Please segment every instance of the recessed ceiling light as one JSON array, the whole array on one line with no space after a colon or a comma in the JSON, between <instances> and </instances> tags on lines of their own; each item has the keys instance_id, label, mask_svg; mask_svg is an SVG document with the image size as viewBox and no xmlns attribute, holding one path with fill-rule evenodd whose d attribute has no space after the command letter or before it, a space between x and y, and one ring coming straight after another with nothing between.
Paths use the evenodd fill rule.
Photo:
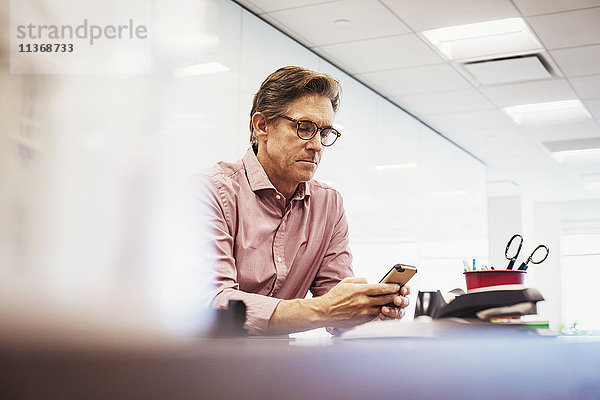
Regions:
<instances>
[{"instance_id":1,"label":"recessed ceiling light","mask_svg":"<svg viewBox=\"0 0 600 400\"><path fill-rule=\"evenodd\" d=\"M561 123L572 122L591 118L591 116L579 99L539 103L527 104L504 107L503 111L515 121L519 125L539 125Z\"/></svg>"},{"instance_id":2,"label":"recessed ceiling light","mask_svg":"<svg viewBox=\"0 0 600 400\"><path fill-rule=\"evenodd\" d=\"M175 69L173 72L173 76L178 78L181 77L196 76L217 73L229 71L229 68L224 65L217 62L211 62L205 63L192 65Z\"/></svg>"},{"instance_id":3,"label":"recessed ceiling light","mask_svg":"<svg viewBox=\"0 0 600 400\"><path fill-rule=\"evenodd\" d=\"M351 23L351 21L347 19L339 19L335 21L334 24L339 27L345 27L350 25Z\"/></svg>"},{"instance_id":4,"label":"recessed ceiling light","mask_svg":"<svg viewBox=\"0 0 600 400\"><path fill-rule=\"evenodd\" d=\"M542 45L521 18L506 19L435 29L421 32L421 35L443 54L449 61L464 60L471 60L529 53L543 50Z\"/></svg>"}]
</instances>

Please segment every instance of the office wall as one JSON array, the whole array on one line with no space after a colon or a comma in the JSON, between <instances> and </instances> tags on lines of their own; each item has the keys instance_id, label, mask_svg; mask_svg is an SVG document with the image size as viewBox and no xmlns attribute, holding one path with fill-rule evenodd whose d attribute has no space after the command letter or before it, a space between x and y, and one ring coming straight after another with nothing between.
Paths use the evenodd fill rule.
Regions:
<instances>
[{"instance_id":1,"label":"office wall","mask_svg":"<svg viewBox=\"0 0 600 400\"><path fill-rule=\"evenodd\" d=\"M523 231L522 214L522 200L520 196L507 196L503 197L488 197L488 220L489 228L490 258L490 264L496 268L506 268L508 262L505 256L505 249L509 239L515 234L520 234L524 235Z\"/></svg>"},{"instance_id":2,"label":"office wall","mask_svg":"<svg viewBox=\"0 0 600 400\"><path fill-rule=\"evenodd\" d=\"M349 221L356 274L375 282L395 262L413 263L420 269L412 284L415 292L419 289L450 289L464 286L462 259L477 257L484 264L488 259L486 179L486 166L324 60L228 0L153 0L151 73L101 74L8 75L7 57L3 59L1 81L2 131L0 183L3 195L0 204L1 269L5 285L4 296L19 292L24 299L30 293L32 309L41 301L89 315L94 306L120 309L119 323L155 323L156 308L175 326L192 313L199 300L195 294L203 288L202 273L190 279L180 252L181 243L171 222L178 212L176 196L189 175L219 160L237 160L248 147L248 122L252 96L267 75L283 65L301 65L329 73L341 81L345 93L336 123L344 136L325 153L316 178L334 186L343 194ZM229 69L225 72L176 78L173 73L178 68L215 61ZM41 0L38 12L59 12Z\"/></svg>"},{"instance_id":3,"label":"office wall","mask_svg":"<svg viewBox=\"0 0 600 400\"><path fill-rule=\"evenodd\" d=\"M538 288L546 300L538 304L538 320L549 320L551 328L558 330L567 328L575 322L580 322L580 329L597 331L600 327L594 317L595 311L590 309L591 294L597 278L595 268L589 266L596 265L599 257L597 246L591 246L594 250L581 250L586 245L572 246L580 250L569 254L565 248L565 235L571 235L572 241L580 235L598 235L600 231L600 201L547 202L535 203L520 196L490 197L488 203L490 255L490 264L504 266L508 263L503 254L508 240L514 233L521 233L524 238L523 247L517 264L523 262L538 244L545 244L551 249L548 257L541 265L530 265L525 280L526 287ZM574 315L585 315L575 319Z\"/></svg>"},{"instance_id":4,"label":"office wall","mask_svg":"<svg viewBox=\"0 0 600 400\"><path fill-rule=\"evenodd\" d=\"M531 266L528 270L528 283L533 287L537 287L545 297L545 301L539 304L539 314L541 318L550 320L552 328L557 329L561 328L563 322L568 323L575 322L563 320L563 285L566 277L570 285L579 285L583 288L589 286L588 282L597 280L596 276L573 276L574 272L565 267L564 261L563 234L566 230L573 230L578 227L594 226L594 230L589 231L597 233L600 231L600 201L588 201L535 203L534 214L534 235L529 240L529 247L522 250L528 251L539 243L545 244L551 249L547 260L538 266ZM589 309L587 304L593 303L594 293L580 294L581 298L586 298L586 304L581 304L582 309ZM588 329L599 329L599 326L587 326ZM573 292L577 288L570 287L568 291Z\"/></svg>"}]
</instances>

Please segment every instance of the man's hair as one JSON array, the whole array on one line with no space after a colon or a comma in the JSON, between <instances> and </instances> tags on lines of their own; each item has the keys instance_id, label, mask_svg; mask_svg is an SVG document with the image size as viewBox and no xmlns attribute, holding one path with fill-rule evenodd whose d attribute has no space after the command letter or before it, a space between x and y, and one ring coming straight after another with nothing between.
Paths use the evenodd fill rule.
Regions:
<instances>
[{"instance_id":1,"label":"man's hair","mask_svg":"<svg viewBox=\"0 0 600 400\"><path fill-rule=\"evenodd\" d=\"M291 103L304 95L311 94L321 95L329 98L331 102L334 113L338 111L341 93L341 87L339 81L324 73L319 73L303 67L295 66L289 66L281 68L269 75L261 85L258 91L254 96L252 108L250 114L250 142L256 154L258 150L258 140L253 128L252 117L257 111L265 115L267 122L271 121L287 112Z\"/></svg>"}]
</instances>

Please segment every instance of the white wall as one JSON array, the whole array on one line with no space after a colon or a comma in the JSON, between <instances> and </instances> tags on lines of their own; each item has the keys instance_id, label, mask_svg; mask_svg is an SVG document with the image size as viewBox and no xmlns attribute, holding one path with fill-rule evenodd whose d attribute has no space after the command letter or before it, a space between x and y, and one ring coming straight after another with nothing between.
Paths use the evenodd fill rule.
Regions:
<instances>
[{"instance_id":1,"label":"white wall","mask_svg":"<svg viewBox=\"0 0 600 400\"><path fill-rule=\"evenodd\" d=\"M520 196L509 196L505 197L488 197L488 206L490 265L498 269L505 269L508 264L505 254L505 249L509 239L515 234L523 234L522 211L522 201Z\"/></svg>"},{"instance_id":2,"label":"white wall","mask_svg":"<svg viewBox=\"0 0 600 400\"><path fill-rule=\"evenodd\" d=\"M550 249L550 255L544 263L529 268L527 280L532 287L537 287L545 298L544 302L539 303L539 314L541 318L550 320L551 326L555 329L560 328L562 320L562 288L563 274L568 273L562 264L563 250L561 235L565 226L572 226L577 223L584 224L588 221L600 221L600 201L557 202L539 203L535 205L534 225L535 229L534 235L529 240L530 245L522 250L527 251L539 243L546 244ZM595 293L589 293L588 298L594 303ZM580 281L584 282L589 277L581 276Z\"/></svg>"},{"instance_id":3,"label":"white wall","mask_svg":"<svg viewBox=\"0 0 600 400\"><path fill-rule=\"evenodd\" d=\"M526 286L539 289L546 301L538 303L538 319L549 321L552 328L558 330L563 328L563 323L573 322L566 319L562 312L565 302L565 274L568 274L568 290L572 293L577 290L575 286L587 287L587 276L574 276L564 262L563 233L566 229L572 231L574 227L595 225L600 227L600 201L593 201L533 203L520 196L490 197L488 202L489 224L490 264L504 269L508 262L504 256L505 247L510 237L516 233L521 233L525 239L518 263L523 261L538 244L546 244L550 249L550 255L541 265L529 265L525 282ZM586 294L578 293L578 298L586 297ZM600 328L595 326L589 328L596 329Z\"/></svg>"}]
</instances>

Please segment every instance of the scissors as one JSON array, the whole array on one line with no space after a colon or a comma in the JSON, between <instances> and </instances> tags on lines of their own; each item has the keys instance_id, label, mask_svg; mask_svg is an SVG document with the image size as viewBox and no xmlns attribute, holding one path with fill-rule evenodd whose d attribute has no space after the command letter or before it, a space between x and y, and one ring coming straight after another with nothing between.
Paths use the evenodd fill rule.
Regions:
<instances>
[{"instance_id":1,"label":"scissors","mask_svg":"<svg viewBox=\"0 0 600 400\"><path fill-rule=\"evenodd\" d=\"M521 250L523 242L523 238L521 234L516 234L511 237L508 243L505 250L505 256L509 261L507 268L509 270L513 269L513 267ZM540 264L548 257L549 253L549 249L546 245L540 244L535 248L525 262L524 262L519 266L518 270L527 270L529 264ZM515 240L518 240L518 246L516 250L512 256L508 254L511 246ZM537 253L538 257L534 261L534 257Z\"/></svg>"}]
</instances>

